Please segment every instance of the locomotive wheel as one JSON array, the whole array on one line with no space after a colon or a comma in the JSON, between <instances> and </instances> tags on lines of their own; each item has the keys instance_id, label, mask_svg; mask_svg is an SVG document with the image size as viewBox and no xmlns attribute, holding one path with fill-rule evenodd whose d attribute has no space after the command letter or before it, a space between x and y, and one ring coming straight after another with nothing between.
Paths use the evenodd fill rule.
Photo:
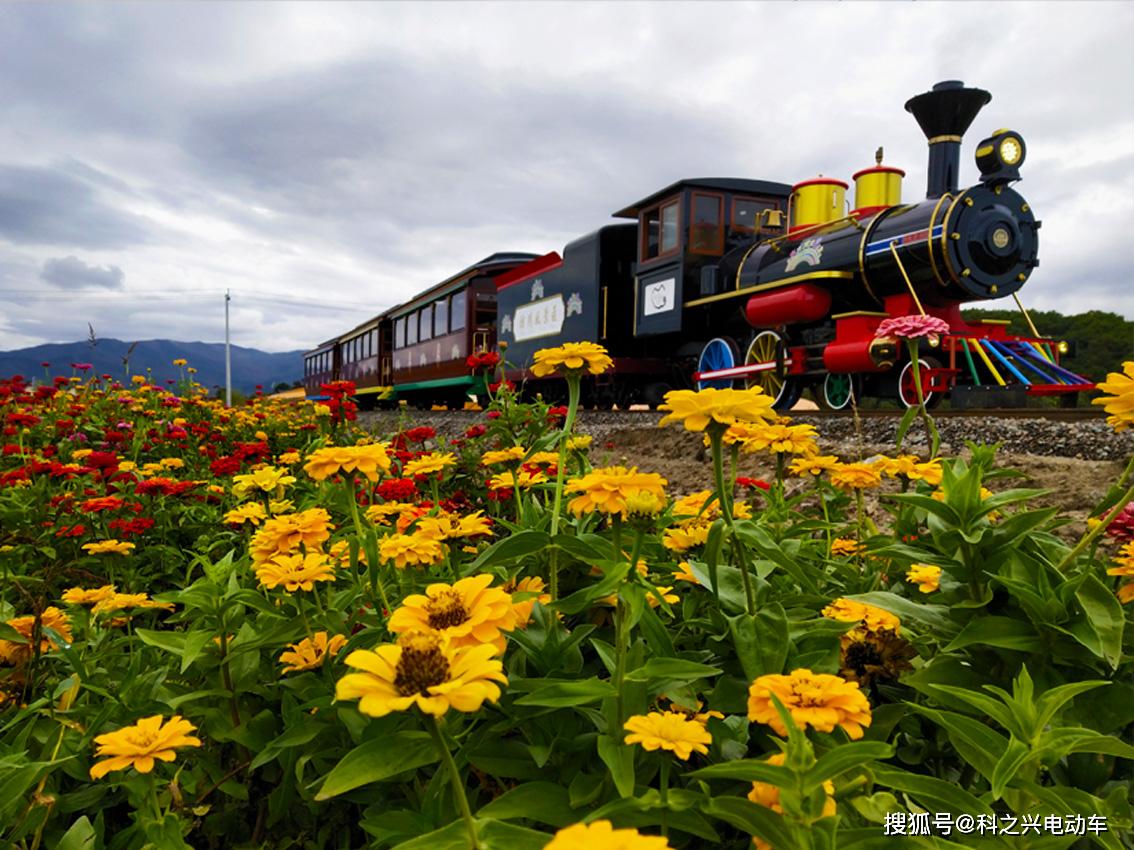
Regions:
<instances>
[{"instance_id":1,"label":"locomotive wheel","mask_svg":"<svg viewBox=\"0 0 1134 850\"><path fill-rule=\"evenodd\" d=\"M918 403L917 388L914 382L913 362L906 362L899 375L897 387L898 402L906 408L916 407ZM926 408L934 407L941 401L941 394L924 390L926 382L925 372L930 369L940 368L941 364L937 359L930 357L919 357L919 371L923 388Z\"/></svg>"},{"instance_id":2,"label":"locomotive wheel","mask_svg":"<svg viewBox=\"0 0 1134 850\"><path fill-rule=\"evenodd\" d=\"M842 410L858 399L860 395L859 383L855 376L843 373L827 373L821 386L815 394L821 406L826 409L833 410Z\"/></svg>"},{"instance_id":3,"label":"locomotive wheel","mask_svg":"<svg viewBox=\"0 0 1134 850\"><path fill-rule=\"evenodd\" d=\"M745 384L747 388L758 387L773 399L773 407L778 410L789 410L800 398L803 388L799 382L787 375L787 369L784 362L786 354L786 338L775 330L765 330L757 334L747 349L744 365L766 364L775 363L772 367L745 376Z\"/></svg>"},{"instance_id":4,"label":"locomotive wheel","mask_svg":"<svg viewBox=\"0 0 1134 850\"><path fill-rule=\"evenodd\" d=\"M724 337L719 337L711 340L703 347L697 363L697 372L706 372L732 368L737 365L736 347L731 339ZM718 378L707 380L697 380L697 390L708 388L725 389L733 387L733 378Z\"/></svg>"}]
</instances>

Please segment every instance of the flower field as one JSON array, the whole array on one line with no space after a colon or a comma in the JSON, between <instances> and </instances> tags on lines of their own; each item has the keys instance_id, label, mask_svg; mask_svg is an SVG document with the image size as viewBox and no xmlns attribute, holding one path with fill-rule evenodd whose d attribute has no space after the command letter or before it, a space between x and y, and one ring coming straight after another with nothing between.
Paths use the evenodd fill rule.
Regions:
<instances>
[{"instance_id":1,"label":"flower field","mask_svg":"<svg viewBox=\"0 0 1134 850\"><path fill-rule=\"evenodd\" d=\"M566 381L566 407L521 401L503 380L461 439L446 440L408 420L393 434L368 434L355 424L350 384L327 385L328 402L282 405L260 398L232 410L204 397L189 373L173 390L83 373L32 383L16 376L0 382L0 846L31 850L173 849L658 850L665 848L1132 848L1134 772L1134 457L1088 520L1086 534L1070 543L1053 532L1067 521L997 462L996 446L970 444L962 457L938 457L935 423L922 406L908 412L893 452L867 457L820 455L814 428L779 417L759 390L672 391L657 424L703 435L714 473L691 493L647 469L592 465L590 438L574 433L581 379L611 366L600 346L574 343L537 353L533 372ZM1134 426L1134 362L1099 387L1114 429ZM738 458L752 453L773 461L768 482L736 475ZM929 435L930 457L903 453L900 443L911 428ZM496 370L498 357L471 365ZM864 510L867 493L883 510Z\"/></svg>"}]
</instances>

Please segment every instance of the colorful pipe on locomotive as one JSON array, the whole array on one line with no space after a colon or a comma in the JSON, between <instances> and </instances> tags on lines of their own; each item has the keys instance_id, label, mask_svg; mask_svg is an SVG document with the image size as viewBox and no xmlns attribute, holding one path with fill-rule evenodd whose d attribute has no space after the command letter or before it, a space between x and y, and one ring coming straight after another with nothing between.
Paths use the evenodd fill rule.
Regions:
<instances>
[{"instance_id":1,"label":"colorful pipe on locomotive","mask_svg":"<svg viewBox=\"0 0 1134 850\"><path fill-rule=\"evenodd\" d=\"M587 339L604 344L614 359L614 370L586 384L590 403L658 403L667 390L684 386L762 386L783 410L809 388L824 407L840 408L863 396L891 397L908 406L917 400L912 371L900 340L875 336L885 318L920 313L945 319L951 332L926 341L923 388L932 399L950 391L961 404L983 395L998 405L1030 395L1059 394L1070 400L1092 384L1059 365L1062 344L1040 335L1024 310L1031 336L1008 335L1004 323L963 320L960 305L997 298L1015 295L1038 265L1038 222L1025 199L1012 186L1027 151L1019 133L996 130L977 146L978 183L959 189L959 157L962 137L991 95L949 80L905 103L930 141L926 199L901 203L902 170L884 165L880 148L874 166L855 173L854 208L845 202L848 184L825 176L790 185L761 180L683 179L614 214L636 223L608 225L545 256L502 254L476 296L486 305L492 295L494 315L478 314L479 335L465 340L469 351L505 342L510 378L549 396L562 389L554 382L534 380L526 370L536 349ZM421 302L462 289L467 271L365 324L380 329L385 321L422 321ZM393 370L391 384L421 400L441 385ZM308 353L314 375L327 355L331 341ZM395 331L388 336L394 363L409 343Z\"/></svg>"}]
</instances>

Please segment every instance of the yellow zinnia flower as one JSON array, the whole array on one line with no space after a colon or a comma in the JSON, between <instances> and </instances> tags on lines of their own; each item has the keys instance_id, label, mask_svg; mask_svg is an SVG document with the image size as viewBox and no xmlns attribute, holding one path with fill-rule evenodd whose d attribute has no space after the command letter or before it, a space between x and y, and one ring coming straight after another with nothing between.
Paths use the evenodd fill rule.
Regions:
<instances>
[{"instance_id":1,"label":"yellow zinnia flower","mask_svg":"<svg viewBox=\"0 0 1134 850\"><path fill-rule=\"evenodd\" d=\"M456 456L452 453L431 453L414 459L408 462L403 469L403 476L409 478L420 475L442 472L445 468L456 465Z\"/></svg>"},{"instance_id":2,"label":"yellow zinnia flower","mask_svg":"<svg viewBox=\"0 0 1134 850\"><path fill-rule=\"evenodd\" d=\"M254 491L261 491L267 493L274 493L279 488L295 482L296 478L283 469L267 466L264 466L250 473L233 476L232 493L242 500Z\"/></svg>"},{"instance_id":3,"label":"yellow zinnia flower","mask_svg":"<svg viewBox=\"0 0 1134 850\"><path fill-rule=\"evenodd\" d=\"M766 450L773 454L792 454L809 455L815 453L815 439L817 435L815 427L809 424L789 425L771 423L756 429L752 435L741 441L742 452L749 453Z\"/></svg>"},{"instance_id":4,"label":"yellow zinnia flower","mask_svg":"<svg viewBox=\"0 0 1134 850\"><path fill-rule=\"evenodd\" d=\"M543 472L529 472L521 469L518 476L510 471L503 472L489 479L486 485L491 489L509 489L518 488L522 490L528 489L537 484L545 483L549 480Z\"/></svg>"},{"instance_id":5,"label":"yellow zinnia flower","mask_svg":"<svg viewBox=\"0 0 1134 850\"><path fill-rule=\"evenodd\" d=\"M865 552L866 548L865 544L853 539L847 538L837 538L832 541L831 548L831 552L832 556L851 557Z\"/></svg>"},{"instance_id":6,"label":"yellow zinnia flower","mask_svg":"<svg viewBox=\"0 0 1134 850\"><path fill-rule=\"evenodd\" d=\"M839 459L835 456L821 456L817 455L809 457L799 457L792 460L789 466L789 470L791 474L799 476L809 475L814 476L837 469L840 464Z\"/></svg>"},{"instance_id":7,"label":"yellow zinnia flower","mask_svg":"<svg viewBox=\"0 0 1134 850\"><path fill-rule=\"evenodd\" d=\"M855 463L845 464L841 463L831 471L830 480L834 486L844 490L857 490L875 487L881 485L881 474L878 469L867 463Z\"/></svg>"},{"instance_id":8,"label":"yellow zinnia flower","mask_svg":"<svg viewBox=\"0 0 1134 850\"><path fill-rule=\"evenodd\" d=\"M935 459L922 463L918 463L914 465L913 469L906 473L907 477L912 480L924 480L929 484L933 486L937 486L941 483L943 476L940 459Z\"/></svg>"},{"instance_id":9,"label":"yellow zinnia flower","mask_svg":"<svg viewBox=\"0 0 1134 850\"><path fill-rule=\"evenodd\" d=\"M396 644L379 645L374 651L359 650L351 653L345 660L346 665L364 671L345 675L337 684L335 695L336 700L359 699L359 712L374 717L381 717L395 711L405 711L415 705L425 713L440 717L451 708L465 713L479 710L484 701L497 702L501 692L497 682L507 684L502 662L494 658L494 648L489 644L455 647L440 633L415 631L401 635Z\"/></svg>"},{"instance_id":10,"label":"yellow zinnia flower","mask_svg":"<svg viewBox=\"0 0 1134 850\"><path fill-rule=\"evenodd\" d=\"M423 516L417 522L417 533L438 540L461 538L491 534L491 520L483 515L483 511L477 511L472 514L462 517L449 513L444 513L433 516Z\"/></svg>"},{"instance_id":11,"label":"yellow zinnia flower","mask_svg":"<svg viewBox=\"0 0 1134 850\"><path fill-rule=\"evenodd\" d=\"M269 560L279 554L289 554L303 545L307 550L318 550L329 537L334 526L329 522L331 516L324 508L312 508L301 512L275 516L265 521L263 527L254 534L250 542L250 548L253 564Z\"/></svg>"},{"instance_id":12,"label":"yellow zinnia flower","mask_svg":"<svg viewBox=\"0 0 1134 850\"><path fill-rule=\"evenodd\" d=\"M417 630L432 630L443 634L457 647L490 644L497 653L504 653L505 639L502 633L513 630L517 622L517 614L512 605L511 596L499 588L490 587L494 577L486 573L461 579L453 585L437 583L428 586L424 595L417 594L406 597L401 607L394 611L388 622L390 632L399 633Z\"/></svg>"},{"instance_id":13,"label":"yellow zinnia flower","mask_svg":"<svg viewBox=\"0 0 1134 850\"><path fill-rule=\"evenodd\" d=\"M335 567L326 554L319 552L310 552L306 554L281 554L268 561L260 563L254 570L262 586L271 589L282 586L291 593L297 590L312 591L315 581L335 581Z\"/></svg>"},{"instance_id":14,"label":"yellow zinnia flower","mask_svg":"<svg viewBox=\"0 0 1134 850\"><path fill-rule=\"evenodd\" d=\"M753 782L751 790L748 795L748 799L779 814L784 814L780 799L780 790L777 786L763 782ZM837 811L837 805L833 795L835 790L833 780L825 780L822 787L826 793L826 797L821 817L830 817L835 815ZM786 759L786 753L777 753L766 759L764 763L774 766L783 766ZM758 847L768 848L771 846L756 839Z\"/></svg>"},{"instance_id":15,"label":"yellow zinnia flower","mask_svg":"<svg viewBox=\"0 0 1134 850\"><path fill-rule=\"evenodd\" d=\"M105 554L105 553L128 554L135 548L135 544L128 542L121 542L115 539L107 540L83 544L81 548L85 551L92 555Z\"/></svg>"},{"instance_id":16,"label":"yellow zinnia flower","mask_svg":"<svg viewBox=\"0 0 1134 850\"><path fill-rule=\"evenodd\" d=\"M624 741L627 745L640 744L648 751L663 749L673 752L679 759L688 760L694 751L704 754L708 754L708 746L713 741L705 726L682 715L674 712L650 712L649 714L632 716L624 723L624 729L631 734L625 736Z\"/></svg>"},{"instance_id":17,"label":"yellow zinnia flower","mask_svg":"<svg viewBox=\"0 0 1134 850\"><path fill-rule=\"evenodd\" d=\"M685 523L678 527L665 530L663 537L663 546L671 551L684 552L696 546L703 545L707 540L712 523L708 521L695 521Z\"/></svg>"},{"instance_id":18,"label":"yellow zinnia flower","mask_svg":"<svg viewBox=\"0 0 1134 850\"><path fill-rule=\"evenodd\" d=\"M526 577L518 581L514 579L505 585L502 590L510 595L520 593L533 593L537 595L518 602L513 599L512 606L516 616L516 628L526 628L531 619L532 611L537 600L544 605L548 604L551 600L550 594L544 592L545 584L541 577Z\"/></svg>"},{"instance_id":19,"label":"yellow zinnia flower","mask_svg":"<svg viewBox=\"0 0 1134 850\"><path fill-rule=\"evenodd\" d=\"M90 770L90 779L98 779L110 772L124 769L131 766L141 773L150 773L156 760L170 762L175 759L175 749L180 747L201 746L201 740L189 734L197 728L179 716L174 716L164 725L160 714L140 719L137 724L97 736L93 742L98 746L94 757L107 759L92 766Z\"/></svg>"},{"instance_id":20,"label":"yellow zinnia flower","mask_svg":"<svg viewBox=\"0 0 1134 850\"><path fill-rule=\"evenodd\" d=\"M590 448L594 438L590 435L578 435L567 438L567 445L568 451L581 451Z\"/></svg>"},{"instance_id":21,"label":"yellow zinnia flower","mask_svg":"<svg viewBox=\"0 0 1134 850\"><path fill-rule=\"evenodd\" d=\"M365 512L366 518L375 524L384 525L388 525L388 517L396 517L408 511L412 511L416 506L407 502L387 502L385 503L368 506Z\"/></svg>"},{"instance_id":22,"label":"yellow zinnia flower","mask_svg":"<svg viewBox=\"0 0 1134 850\"><path fill-rule=\"evenodd\" d=\"M680 561L677 569L673 571L672 579L679 581L685 581L700 586L700 579L694 574L688 561Z\"/></svg>"},{"instance_id":23,"label":"yellow zinnia flower","mask_svg":"<svg viewBox=\"0 0 1134 850\"><path fill-rule=\"evenodd\" d=\"M665 837L641 835L635 828L613 829L611 822L607 820L597 820L588 824L579 823L559 830L543 850L673 850Z\"/></svg>"},{"instance_id":24,"label":"yellow zinnia flower","mask_svg":"<svg viewBox=\"0 0 1134 850\"><path fill-rule=\"evenodd\" d=\"M590 342L568 342L560 346L536 351L533 356L534 360L531 371L534 376L543 378L561 369L569 373L586 371L594 375L601 374L612 366L613 362L603 346Z\"/></svg>"},{"instance_id":25,"label":"yellow zinnia flower","mask_svg":"<svg viewBox=\"0 0 1134 850\"><path fill-rule=\"evenodd\" d=\"M21 643L0 639L0 660L12 665L17 666L31 659L34 654L32 640L36 619L34 615L27 615L8 620L6 624L16 630L26 641ZM56 607L50 605L40 613L41 638L39 650L41 654L58 649L57 643L45 633L48 628L68 644L74 639L70 623L65 613Z\"/></svg>"},{"instance_id":26,"label":"yellow zinnia flower","mask_svg":"<svg viewBox=\"0 0 1134 850\"><path fill-rule=\"evenodd\" d=\"M1116 566L1108 569L1108 575L1134 579L1134 542L1128 542L1123 546L1115 560ZM1123 583L1116 591L1119 601L1124 604L1134 601L1134 581Z\"/></svg>"},{"instance_id":27,"label":"yellow zinnia flower","mask_svg":"<svg viewBox=\"0 0 1134 850\"><path fill-rule=\"evenodd\" d=\"M333 659L347 642L345 635L336 635L329 637L327 631L319 631L309 638L305 638L298 643L288 645L288 649L281 653L279 660L283 666L283 674L314 669L322 666L328 657Z\"/></svg>"},{"instance_id":28,"label":"yellow zinnia flower","mask_svg":"<svg viewBox=\"0 0 1134 850\"><path fill-rule=\"evenodd\" d=\"M115 585L105 585L95 589L70 588L62 594L62 601L68 604L82 605L95 604L114 595L116 591Z\"/></svg>"},{"instance_id":29,"label":"yellow zinnia flower","mask_svg":"<svg viewBox=\"0 0 1134 850\"><path fill-rule=\"evenodd\" d=\"M1092 400L1092 405L1103 405L1108 417L1107 422L1119 433L1134 424L1134 361L1125 361L1123 365L1123 371L1108 373L1106 381L1096 385L1096 389L1109 395Z\"/></svg>"},{"instance_id":30,"label":"yellow zinnia flower","mask_svg":"<svg viewBox=\"0 0 1134 850\"><path fill-rule=\"evenodd\" d=\"M175 609L173 604L155 601L150 599L148 594L144 593L128 594L115 593L97 602L92 609L92 613L99 614L111 613L129 608L160 609L171 611Z\"/></svg>"},{"instance_id":31,"label":"yellow zinnia flower","mask_svg":"<svg viewBox=\"0 0 1134 850\"><path fill-rule=\"evenodd\" d=\"M648 493L664 504L665 498L664 488L668 481L656 473L639 473L636 467L628 468L615 466L591 470L586 476L569 481L565 489L566 493L580 493L568 505L569 510L576 514L596 511L607 514L619 514L625 517L628 512L627 500Z\"/></svg>"},{"instance_id":32,"label":"yellow zinnia flower","mask_svg":"<svg viewBox=\"0 0 1134 850\"><path fill-rule=\"evenodd\" d=\"M513 446L508 448L500 450L493 450L485 452L481 458L481 465L488 466L511 461L517 461L523 459L526 454L526 450L520 446Z\"/></svg>"},{"instance_id":33,"label":"yellow zinnia flower","mask_svg":"<svg viewBox=\"0 0 1134 850\"><path fill-rule=\"evenodd\" d=\"M287 466L292 465L299 462L302 458L299 452L294 450L290 450L279 455L277 459L277 463Z\"/></svg>"},{"instance_id":34,"label":"yellow zinnia flower","mask_svg":"<svg viewBox=\"0 0 1134 850\"><path fill-rule=\"evenodd\" d=\"M376 443L367 445L343 447L327 447L319 449L308 455L304 469L314 480L321 481L334 474L341 472L349 474L357 472L365 475L367 479L373 482L378 480L380 472L384 473L390 470L392 463L384 443Z\"/></svg>"},{"instance_id":35,"label":"yellow zinnia flower","mask_svg":"<svg viewBox=\"0 0 1134 850\"><path fill-rule=\"evenodd\" d=\"M838 598L823 609L822 613L824 617L842 622L856 622L866 629L872 631L879 631L885 629L892 629L896 634L900 632L900 619L886 610L874 606L843 598Z\"/></svg>"},{"instance_id":36,"label":"yellow zinnia flower","mask_svg":"<svg viewBox=\"0 0 1134 850\"><path fill-rule=\"evenodd\" d=\"M186 366L188 361L184 358L177 358L172 361L172 364L179 367Z\"/></svg>"},{"instance_id":37,"label":"yellow zinnia flower","mask_svg":"<svg viewBox=\"0 0 1134 850\"><path fill-rule=\"evenodd\" d=\"M263 505L258 502L247 502L225 513L223 519L226 524L239 525L247 522L257 527L266 517Z\"/></svg>"},{"instance_id":38,"label":"yellow zinnia flower","mask_svg":"<svg viewBox=\"0 0 1134 850\"><path fill-rule=\"evenodd\" d=\"M184 468L185 464L183 459L174 457L168 457L160 460L159 462L162 467L166 469L179 469Z\"/></svg>"},{"instance_id":39,"label":"yellow zinnia flower","mask_svg":"<svg viewBox=\"0 0 1134 850\"><path fill-rule=\"evenodd\" d=\"M758 677L749 689L748 716L751 721L767 724L779 735L786 736L787 730L771 699L773 694L789 712L797 728L805 729L810 726L821 732L832 732L836 726L843 728L851 738L857 740L863 736L863 728L871 724L871 711L869 703L857 684L829 674L814 674L810 669L800 668L787 675L772 674Z\"/></svg>"},{"instance_id":40,"label":"yellow zinnia flower","mask_svg":"<svg viewBox=\"0 0 1134 850\"><path fill-rule=\"evenodd\" d=\"M421 534L386 534L379 543L380 558L384 562L393 562L395 567L402 569L410 565L420 565L427 566L438 563L442 558L444 553L441 544L437 539Z\"/></svg>"},{"instance_id":41,"label":"yellow zinnia flower","mask_svg":"<svg viewBox=\"0 0 1134 850\"><path fill-rule=\"evenodd\" d=\"M917 584L921 593L930 593L936 591L939 587L940 578L942 571L941 567L923 564L914 564L906 574L906 579L912 583Z\"/></svg>"},{"instance_id":42,"label":"yellow zinnia flower","mask_svg":"<svg viewBox=\"0 0 1134 850\"><path fill-rule=\"evenodd\" d=\"M718 500L710 490L703 490L683 497L675 501L671 509L671 513L675 519L679 519L684 524L690 521L699 521L715 519L721 515L719 498ZM741 519L751 517L751 509L746 502L733 502L733 518Z\"/></svg>"},{"instance_id":43,"label":"yellow zinnia flower","mask_svg":"<svg viewBox=\"0 0 1134 850\"><path fill-rule=\"evenodd\" d=\"M772 407L773 399L758 388L742 390L707 388L699 391L687 390L675 390L666 394L664 404L659 406L659 410L670 411L659 422L659 426L678 421L682 422L686 430L698 432L704 430L712 421L726 426L734 424L738 420L753 422L764 421L773 416Z\"/></svg>"}]
</instances>

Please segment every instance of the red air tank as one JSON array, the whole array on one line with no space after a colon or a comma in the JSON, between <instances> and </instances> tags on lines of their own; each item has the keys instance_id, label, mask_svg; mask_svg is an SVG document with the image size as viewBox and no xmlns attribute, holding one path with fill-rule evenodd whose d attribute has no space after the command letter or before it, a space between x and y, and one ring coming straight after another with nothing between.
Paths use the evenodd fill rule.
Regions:
<instances>
[{"instance_id":1,"label":"red air tank","mask_svg":"<svg viewBox=\"0 0 1134 850\"><path fill-rule=\"evenodd\" d=\"M754 327L775 327L781 325L816 321L828 316L831 305L831 296L827 291L813 284L800 284L776 289L752 297L748 300L745 310L747 321Z\"/></svg>"}]
</instances>

